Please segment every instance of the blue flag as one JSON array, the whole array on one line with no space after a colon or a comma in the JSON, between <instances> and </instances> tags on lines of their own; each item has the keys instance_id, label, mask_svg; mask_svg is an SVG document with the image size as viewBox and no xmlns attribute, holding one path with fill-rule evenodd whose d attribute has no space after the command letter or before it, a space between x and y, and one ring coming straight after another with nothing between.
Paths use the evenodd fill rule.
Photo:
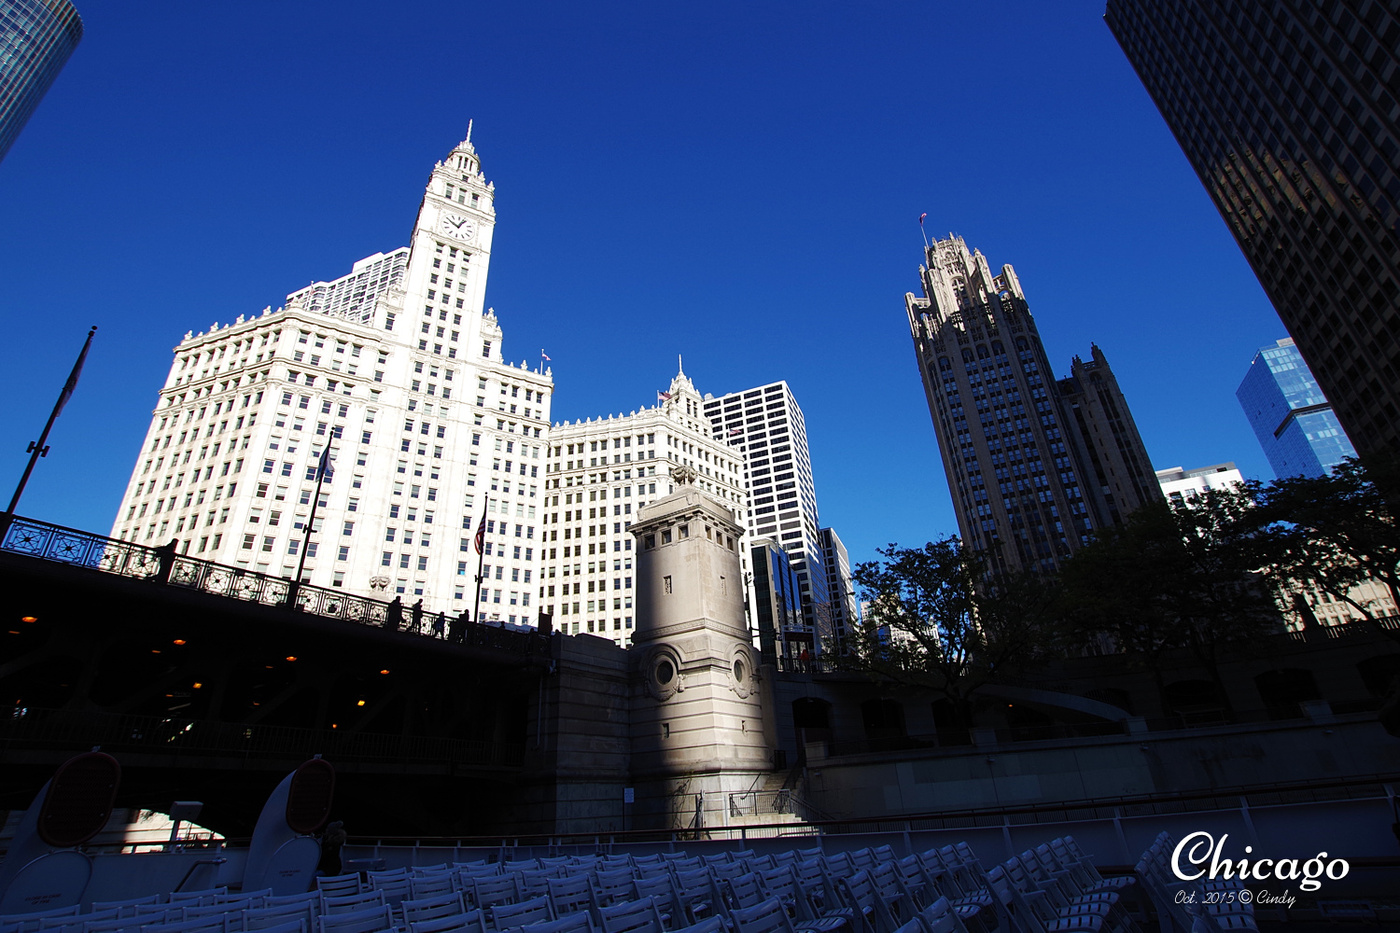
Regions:
<instances>
[{"instance_id":1,"label":"blue flag","mask_svg":"<svg viewBox=\"0 0 1400 933\"><path fill-rule=\"evenodd\" d=\"M329 481L333 476L333 466L330 457L331 450L328 445L323 451L319 460L316 474L316 478L318 482L324 479Z\"/></svg>"}]
</instances>

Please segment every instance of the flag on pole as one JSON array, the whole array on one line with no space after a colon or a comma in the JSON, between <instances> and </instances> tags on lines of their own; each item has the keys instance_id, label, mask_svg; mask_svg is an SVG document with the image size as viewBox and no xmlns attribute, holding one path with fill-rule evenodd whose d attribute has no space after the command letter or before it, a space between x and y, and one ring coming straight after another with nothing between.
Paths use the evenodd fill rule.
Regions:
<instances>
[{"instance_id":1,"label":"flag on pole","mask_svg":"<svg viewBox=\"0 0 1400 933\"><path fill-rule=\"evenodd\" d=\"M486 523L485 515L483 515L474 539L475 549L480 555L484 548L484 539Z\"/></svg>"},{"instance_id":2,"label":"flag on pole","mask_svg":"<svg viewBox=\"0 0 1400 933\"><path fill-rule=\"evenodd\" d=\"M660 402L667 401L671 399L671 393L667 392L657 391L657 401Z\"/></svg>"},{"instance_id":3,"label":"flag on pole","mask_svg":"<svg viewBox=\"0 0 1400 933\"><path fill-rule=\"evenodd\" d=\"M922 227L927 216L926 212L920 215L919 219L919 223L921 227Z\"/></svg>"},{"instance_id":4,"label":"flag on pole","mask_svg":"<svg viewBox=\"0 0 1400 933\"><path fill-rule=\"evenodd\" d=\"M547 355L543 349L541 351L541 355L544 361L552 362L552 358Z\"/></svg>"},{"instance_id":5,"label":"flag on pole","mask_svg":"<svg viewBox=\"0 0 1400 933\"><path fill-rule=\"evenodd\" d=\"M328 445L322 452L318 462L316 474L316 479L319 483L322 479L328 480L333 477L333 466L330 457L331 450Z\"/></svg>"},{"instance_id":6,"label":"flag on pole","mask_svg":"<svg viewBox=\"0 0 1400 933\"><path fill-rule=\"evenodd\" d=\"M59 415L75 391L96 327L93 327L63 388L54 411L54 418Z\"/></svg>"},{"instance_id":7,"label":"flag on pole","mask_svg":"<svg viewBox=\"0 0 1400 933\"><path fill-rule=\"evenodd\" d=\"M730 428L727 435L732 436L742 434L742 428Z\"/></svg>"}]
</instances>

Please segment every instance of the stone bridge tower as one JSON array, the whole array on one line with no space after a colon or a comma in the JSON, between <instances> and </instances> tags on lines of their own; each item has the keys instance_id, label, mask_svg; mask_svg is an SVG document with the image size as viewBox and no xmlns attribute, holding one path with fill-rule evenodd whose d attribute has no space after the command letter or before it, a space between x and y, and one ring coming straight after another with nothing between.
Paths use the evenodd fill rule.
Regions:
<instances>
[{"instance_id":1,"label":"stone bridge tower","mask_svg":"<svg viewBox=\"0 0 1400 933\"><path fill-rule=\"evenodd\" d=\"M759 661L746 621L739 547L743 528L731 508L693 485L694 471L684 466L671 471L677 492L643 507L631 529L637 540L637 624L633 639L634 670L638 682L633 694L631 730L632 774L636 786L635 827L682 828L700 823L709 828L727 824L729 812L754 806L752 797L744 798L772 767L773 729L771 703L764 703Z\"/></svg>"}]
</instances>

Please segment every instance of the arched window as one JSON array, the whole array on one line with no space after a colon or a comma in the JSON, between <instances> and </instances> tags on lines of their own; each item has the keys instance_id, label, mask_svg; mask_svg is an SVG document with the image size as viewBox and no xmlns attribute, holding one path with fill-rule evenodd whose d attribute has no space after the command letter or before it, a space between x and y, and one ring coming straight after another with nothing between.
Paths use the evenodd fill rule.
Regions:
<instances>
[{"instance_id":1,"label":"arched window","mask_svg":"<svg viewBox=\"0 0 1400 933\"><path fill-rule=\"evenodd\" d=\"M902 705L892 699L873 699L862 703L861 710L866 736L874 750L903 747L901 740L906 736L904 712Z\"/></svg>"},{"instance_id":2,"label":"arched window","mask_svg":"<svg viewBox=\"0 0 1400 933\"><path fill-rule=\"evenodd\" d=\"M991 355L986 345L984 344L978 344L976 348L978 359L990 359Z\"/></svg>"}]
</instances>

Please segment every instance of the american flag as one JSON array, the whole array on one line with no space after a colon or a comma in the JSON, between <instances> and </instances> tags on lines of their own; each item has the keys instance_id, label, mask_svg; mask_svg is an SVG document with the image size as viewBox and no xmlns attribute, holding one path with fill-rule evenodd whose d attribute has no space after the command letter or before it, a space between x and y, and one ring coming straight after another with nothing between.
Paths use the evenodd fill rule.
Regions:
<instances>
[{"instance_id":1,"label":"american flag","mask_svg":"<svg viewBox=\"0 0 1400 933\"><path fill-rule=\"evenodd\" d=\"M486 524L486 520L485 515L483 515L474 539L476 551L480 554L483 550L484 546L484 539Z\"/></svg>"},{"instance_id":2,"label":"american flag","mask_svg":"<svg viewBox=\"0 0 1400 933\"><path fill-rule=\"evenodd\" d=\"M660 402L669 400L671 397L671 393L667 392L657 391L657 401Z\"/></svg>"}]
</instances>

